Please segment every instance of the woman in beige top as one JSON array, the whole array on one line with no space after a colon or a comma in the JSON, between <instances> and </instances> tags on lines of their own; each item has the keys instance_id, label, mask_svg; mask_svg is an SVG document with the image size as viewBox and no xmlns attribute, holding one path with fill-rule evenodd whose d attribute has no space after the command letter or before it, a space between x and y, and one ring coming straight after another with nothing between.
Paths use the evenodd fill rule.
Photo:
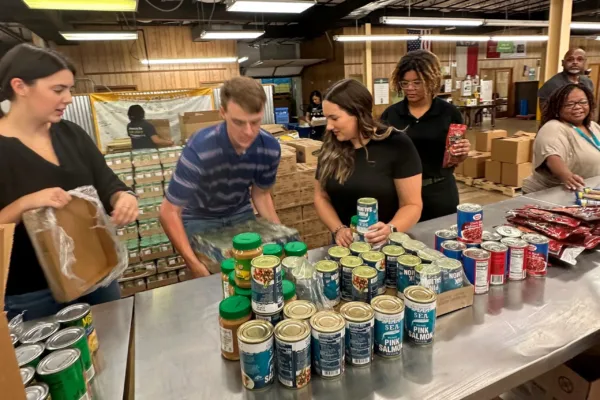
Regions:
<instances>
[{"instance_id":1,"label":"woman in beige top","mask_svg":"<svg viewBox=\"0 0 600 400\"><path fill-rule=\"evenodd\" d=\"M533 161L534 173L523 182L523 192L528 193L546 189L563 184L567 189L574 190L585 185L584 179L600 175L600 126L591 120L592 111L594 107L593 93L586 87L580 84L568 84L552 93L543 112L542 119L542 125L534 142Z\"/></svg>"}]
</instances>

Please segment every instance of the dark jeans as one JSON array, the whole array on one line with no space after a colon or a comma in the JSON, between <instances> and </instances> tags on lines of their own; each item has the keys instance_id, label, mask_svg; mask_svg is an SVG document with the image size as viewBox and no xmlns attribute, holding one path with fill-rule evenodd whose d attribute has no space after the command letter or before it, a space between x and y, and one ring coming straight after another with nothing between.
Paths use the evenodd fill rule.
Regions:
<instances>
[{"instance_id":1,"label":"dark jeans","mask_svg":"<svg viewBox=\"0 0 600 400\"><path fill-rule=\"evenodd\" d=\"M459 195L455 180L453 175L451 175L444 180L427 186L422 187L422 193L423 209L420 222L456 213L456 208L459 203ZM449 228L447 227L440 227L440 229L445 228Z\"/></svg>"},{"instance_id":2,"label":"dark jeans","mask_svg":"<svg viewBox=\"0 0 600 400\"><path fill-rule=\"evenodd\" d=\"M87 303L91 305L95 305L119 299L121 295L119 286L117 281L113 281L109 286L100 288L69 303L57 303L54 299L49 289L19 295L5 296L5 310L9 320L15 316L25 311L24 320L32 320L52 315L56 313L68 305L76 303Z\"/></svg>"},{"instance_id":3,"label":"dark jeans","mask_svg":"<svg viewBox=\"0 0 600 400\"><path fill-rule=\"evenodd\" d=\"M255 216L253 210L248 211L221 218L206 219L184 220L183 223L186 234L191 242L194 234L201 234L208 231L215 230L220 228L229 227L246 222L251 220L255 220Z\"/></svg>"}]
</instances>

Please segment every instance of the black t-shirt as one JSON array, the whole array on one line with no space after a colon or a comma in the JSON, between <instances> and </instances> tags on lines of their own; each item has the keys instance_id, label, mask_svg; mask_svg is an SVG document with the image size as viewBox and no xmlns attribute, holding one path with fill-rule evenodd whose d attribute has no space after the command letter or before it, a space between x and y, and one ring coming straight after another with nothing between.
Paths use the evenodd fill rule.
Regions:
<instances>
[{"instance_id":1,"label":"black t-shirt","mask_svg":"<svg viewBox=\"0 0 600 400\"><path fill-rule=\"evenodd\" d=\"M48 188L59 187L68 191L81 186L90 185L95 187L106 210L110 212L110 197L116 192L130 190L112 171L106 164L104 158L86 132L79 126L67 121L52 125L50 131L52 144L61 166L52 164L27 147L18 139L0 135L0 210L23 196ZM6 295L16 295L46 289L48 285L38 261L31 242L23 224L19 223L16 227L13 247L6 291Z\"/></svg>"},{"instance_id":2,"label":"black t-shirt","mask_svg":"<svg viewBox=\"0 0 600 400\"><path fill-rule=\"evenodd\" d=\"M399 130L406 130L407 135L413 142L422 161L423 179L445 177L451 176L455 168L442 168L443 161L446 145L446 139L450 123L463 124L462 116L455 106L439 98L435 98L430 108L422 117L418 119L411 115L408 108L408 103L406 99L387 108L381 116L381 120Z\"/></svg>"},{"instance_id":3,"label":"black t-shirt","mask_svg":"<svg viewBox=\"0 0 600 400\"><path fill-rule=\"evenodd\" d=\"M131 121L127 126L127 135L131 138L132 142L132 149L136 150L139 149L145 149L150 148L155 149L157 147L152 140L152 136L157 135L156 129L151 123L146 120L137 120L135 121Z\"/></svg>"},{"instance_id":4,"label":"black t-shirt","mask_svg":"<svg viewBox=\"0 0 600 400\"><path fill-rule=\"evenodd\" d=\"M324 117L323 111L322 104L318 104L320 105L309 105L309 106L307 110L308 115L309 113L310 119L315 118L320 118Z\"/></svg>"},{"instance_id":5,"label":"black t-shirt","mask_svg":"<svg viewBox=\"0 0 600 400\"><path fill-rule=\"evenodd\" d=\"M394 179L401 179L410 177L421 173L421 163L417 152L412 142L404 133L395 131L387 138L380 141L371 140L366 146L368 157L364 147L355 151L355 169L346 182L342 185L334 178L328 179L325 189L330 198L332 205L343 224L349 225L351 217L357 214L357 199L367 197L375 197L378 201L379 221L390 223L399 208L399 201ZM317 178L320 170L318 165L317 170Z\"/></svg>"}]
</instances>

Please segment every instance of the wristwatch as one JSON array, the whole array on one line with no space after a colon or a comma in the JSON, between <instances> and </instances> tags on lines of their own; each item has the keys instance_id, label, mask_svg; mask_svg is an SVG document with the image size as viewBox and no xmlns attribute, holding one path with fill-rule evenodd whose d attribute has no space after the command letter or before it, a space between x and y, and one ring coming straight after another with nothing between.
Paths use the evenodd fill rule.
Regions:
<instances>
[{"instance_id":1,"label":"wristwatch","mask_svg":"<svg viewBox=\"0 0 600 400\"><path fill-rule=\"evenodd\" d=\"M397 228L392 224L388 224L389 228L390 226L391 233L397 232Z\"/></svg>"}]
</instances>

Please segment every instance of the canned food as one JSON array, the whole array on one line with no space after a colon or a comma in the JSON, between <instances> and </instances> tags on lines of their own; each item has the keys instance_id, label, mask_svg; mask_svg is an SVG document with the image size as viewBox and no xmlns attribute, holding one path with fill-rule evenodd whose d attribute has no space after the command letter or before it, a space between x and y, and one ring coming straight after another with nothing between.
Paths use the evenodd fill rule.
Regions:
<instances>
[{"instance_id":1,"label":"canned food","mask_svg":"<svg viewBox=\"0 0 600 400\"><path fill-rule=\"evenodd\" d=\"M265 389L274 382L274 352L273 327L268 321L254 320L243 323L238 330L238 341L240 352L240 362L242 377L242 382L245 388L252 390Z\"/></svg>"},{"instance_id":2,"label":"canned food","mask_svg":"<svg viewBox=\"0 0 600 400\"><path fill-rule=\"evenodd\" d=\"M452 231L457 234L458 230L458 225L456 224L452 225L451 225L449 229Z\"/></svg>"},{"instance_id":3,"label":"canned food","mask_svg":"<svg viewBox=\"0 0 600 400\"><path fill-rule=\"evenodd\" d=\"M387 245L382 248L382 252L385 256L385 269L386 273L385 280L385 287L396 288L397 286L397 274L398 268L397 263L398 257L402 256L406 252L401 246L393 245Z\"/></svg>"},{"instance_id":4,"label":"canned food","mask_svg":"<svg viewBox=\"0 0 600 400\"><path fill-rule=\"evenodd\" d=\"M522 232L517 228L513 226L507 225L502 225L495 228L496 232L504 238L506 237L513 238L519 238L522 236Z\"/></svg>"},{"instance_id":5,"label":"canned food","mask_svg":"<svg viewBox=\"0 0 600 400\"><path fill-rule=\"evenodd\" d=\"M371 301L371 305L374 311L374 343L375 353L381 357L392 358L401 356L402 347L404 324L404 302L395 296L383 295L377 297Z\"/></svg>"},{"instance_id":6,"label":"canned food","mask_svg":"<svg viewBox=\"0 0 600 400\"><path fill-rule=\"evenodd\" d=\"M481 243L482 239L483 223L483 209L481 205L468 203L457 205L457 232L458 240L465 242L476 243Z\"/></svg>"},{"instance_id":7,"label":"canned food","mask_svg":"<svg viewBox=\"0 0 600 400\"><path fill-rule=\"evenodd\" d=\"M304 257L289 256L284 258L281 262L284 271L287 279L292 280L294 268L295 269L300 266L307 261Z\"/></svg>"},{"instance_id":8,"label":"canned food","mask_svg":"<svg viewBox=\"0 0 600 400\"><path fill-rule=\"evenodd\" d=\"M437 296L432 290L419 286L409 286L404 292L405 302L405 329L409 340L418 345L427 345L432 343L434 337L436 313L436 304Z\"/></svg>"},{"instance_id":9,"label":"canned food","mask_svg":"<svg viewBox=\"0 0 600 400\"><path fill-rule=\"evenodd\" d=\"M350 256L350 253L351 254L349 249L341 246L334 246L328 249L328 256L330 260L334 261L339 263L342 258L345 257Z\"/></svg>"},{"instance_id":10,"label":"canned food","mask_svg":"<svg viewBox=\"0 0 600 400\"><path fill-rule=\"evenodd\" d=\"M350 364L359 366L368 364L372 361L374 345L374 311L370 305L360 302L350 302L343 305L340 309L340 314L345 318L345 337L346 343L345 347L346 361Z\"/></svg>"},{"instance_id":11,"label":"canned food","mask_svg":"<svg viewBox=\"0 0 600 400\"><path fill-rule=\"evenodd\" d=\"M32 344L40 342L44 342L51 336L59 330L60 326L57 322L39 322L24 332L20 337L20 342L23 344Z\"/></svg>"},{"instance_id":12,"label":"canned food","mask_svg":"<svg viewBox=\"0 0 600 400\"><path fill-rule=\"evenodd\" d=\"M504 285L507 273L507 261L508 247L504 244L497 242L489 241L481 243L481 248L489 252L490 256L489 269L490 267L490 285Z\"/></svg>"},{"instance_id":13,"label":"canned food","mask_svg":"<svg viewBox=\"0 0 600 400\"><path fill-rule=\"evenodd\" d=\"M485 231L485 229L482 233L482 240L483 242L492 241L499 242L502 238L502 237L499 233L495 232Z\"/></svg>"},{"instance_id":14,"label":"canned food","mask_svg":"<svg viewBox=\"0 0 600 400\"><path fill-rule=\"evenodd\" d=\"M508 279L511 280L522 280L526 278L528 253L529 244L522 239L510 237L506 237L501 240L501 243L509 247L508 254L508 272L509 270Z\"/></svg>"},{"instance_id":15,"label":"canned food","mask_svg":"<svg viewBox=\"0 0 600 400\"><path fill-rule=\"evenodd\" d=\"M360 254L364 252L371 251L372 247L369 243L363 242L354 242L350 244L349 249L350 250L352 255L356 256L360 256Z\"/></svg>"},{"instance_id":16,"label":"canned food","mask_svg":"<svg viewBox=\"0 0 600 400\"><path fill-rule=\"evenodd\" d=\"M284 317L287 319L303 320L308 321L317 312L317 308L312 302L305 300L295 300L285 305L283 311Z\"/></svg>"},{"instance_id":17,"label":"canned food","mask_svg":"<svg viewBox=\"0 0 600 400\"><path fill-rule=\"evenodd\" d=\"M16 334L11 333L9 334L10 336L11 342L13 346L13 347L17 347L18 343L18 338Z\"/></svg>"},{"instance_id":18,"label":"canned food","mask_svg":"<svg viewBox=\"0 0 600 400\"><path fill-rule=\"evenodd\" d=\"M305 321L289 319L283 322L276 327L274 332L276 347L278 379L280 383L289 388L299 389L305 386L310 382L311 376L311 329L309 324Z\"/></svg>"},{"instance_id":19,"label":"canned food","mask_svg":"<svg viewBox=\"0 0 600 400\"><path fill-rule=\"evenodd\" d=\"M89 348L93 355L98 350L99 344L94 324L90 305L85 303L81 303L77 304L74 304L63 309L56 314L56 319L63 327L78 326L85 328Z\"/></svg>"},{"instance_id":20,"label":"canned food","mask_svg":"<svg viewBox=\"0 0 600 400\"><path fill-rule=\"evenodd\" d=\"M22 334L23 330L23 318L24 312L22 313L17 315L10 320L8 324L9 329L10 333L14 334L17 338Z\"/></svg>"},{"instance_id":21,"label":"canned food","mask_svg":"<svg viewBox=\"0 0 600 400\"><path fill-rule=\"evenodd\" d=\"M390 245L402 246L403 244L406 240L410 240L410 236L408 234L401 232L393 232L389 234L388 240Z\"/></svg>"},{"instance_id":22,"label":"canned food","mask_svg":"<svg viewBox=\"0 0 600 400\"><path fill-rule=\"evenodd\" d=\"M361 253L361 257L363 260L365 265L374 268L377 272L377 293L382 295L385 291L385 281L386 277L385 264L385 256L382 252L376 251L371 251L367 252Z\"/></svg>"},{"instance_id":23,"label":"canned food","mask_svg":"<svg viewBox=\"0 0 600 400\"><path fill-rule=\"evenodd\" d=\"M461 261L462 261L462 255L463 251L467 249L465 243L460 242L452 240L449 240L442 243L442 252L444 256Z\"/></svg>"},{"instance_id":24,"label":"canned food","mask_svg":"<svg viewBox=\"0 0 600 400\"><path fill-rule=\"evenodd\" d=\"M33 382L35 375L35 368L31 366L27 366L20 368L20 373L22 381L25 387L29 385Z\"/></svg>"},{"instance_id":25,"label":"canned food","mask_svg":"<svg viewBox=\"0 0 600 400\"><path fill-rule=\"evenodd\" d=\"M50 396L49 387L44 383L40 382L29 386L25 388L25 394L27 400L51 400Z\"/></svg>"},{"instance_id":26,"label":"canned food","mask_svg":"<svg viewBox=\"0 0 600 400\"><path fill-rule=\"evenodd\" d=\"M366 266L360 266L353 269L352 276L352 297L353 301L360 301L369 303L378 293L378 282L377 284L378 274L376 269Z\"/></svg>"},{"instance_id":27,"label":"canned food","mask_svg":"<svg viewBox=\"0 0 600 400\"><path fill-rule=\"evenodd\" d=\"M261 314L255 313L256 319L259 320L267 321L273 325L274 327L280 322L283 320L283 309L279 311L272 314Z\"/></svg>"},{"instance_id":28,"label":"canned food","mask_svg":"<svg viewBox=\"0 0 600 400\"><path fill-rule=\"evenodd\" d=\"M341 295L340 290L340 284L339 267L337 262L329 260L322 260L316 263L315 267L317 274L323 285L323 293L328 300L334 305L339 304Z\"/></svg>"},{"instance_id":29,"label":"canned food","mask_svg":"<svg viewBox=\"0 0 600 400\"><path fill-rule=\"evenodd\" d=\"M416 240L410 239L405 241L402 245L408 254L416 256L419 250L426 248L426 246L423 242Z\"/></svg>"},{"instance_id":30,"label":"canned food","mask_svg":"<svg viewBox=\"0 0 600 400\"><path fill-rule=\"evenodd\" d=\"M344 372L345 364L345 320L339 313L331 311L319 311L310 319L310 323L312 330L312 354L313 366L317 374L324 378L337 378Z\"/></svg>"},{"instance_id":31,"label":"canned food","mask_svg":"<svg viewBox=\"0 0 600 400\"><path fill-rule=\"evenodd\" d=\"M363 235L368 232L369 227L377 223L378 221L378 204L377 199L373 198L360 198L357 202L357 214L358 218L357 225L357 232Z\"/></svg>"},{"instance_id":32,"label":"canned food","mask_svg":"<svg viewBox=\"0 0 600 400\"><path fill-rule=\"evenodd\" d=\"M416 267L421 264L421 260L416 255L404 255L398 257L397 276L397 284L398 296L401 297L404 291L407 287L412 286L416 284L415 271Z\"/></svg>"},{"instance_id":33,"label":"canned food","mask_svg":"<svg viewBox=\"0 0 600 400\"><path fill-rule=\"evenodd\" d=\"M360 257L356 256L349 256L341 258L340 263L342 272L341 279L341 298L347 301L352 301L352 276L354 268L363 265L363 261Z\"/></svg>"},{"instance_id":34,"label":"canned food","mask_svg":"<svg viewBox=\"0 0 600 400\"><path fill-rule=\"evenodd\" d=\"M431 289L434 293L439 294L442 290L442 282L441 269L437 265L429 264L421 264L415 268L415 278L418 285Z\"/></svg>"},{"instance_id":35,"label":"canned food","mask_svg":"<svg viewBox=\"0 0 600 400\"><path fill-rule=\"evenodd\" d=\"M424 264L430 264L434 262L436 260L445 256L440 252L436 250L428 248L423 248L425 249L420 250L417 252L417 256L421 259L421 263Z\"/></svg>"},{"instance_id":36,"label":"canned food","mask_svg":"<svg viewBox=\"0 0 600 400\"><path fill-rule=\"evenodd\" d=\"M466 249L463 254L463 262L465 274L470 282L474 287L474 294L483 294L489 292L489 273L490 253L482 249Z\"/></svg>"},{"instance_id":37,"label":"canned food","mask_svg":"<svg viewBox=\"0 0 600 400\"><path fill-rule=\"evenodd\" d=\"M457 236L456 232L448 229L443 229L435 232L434 241L434 249L441 252L442 250L442 243L448 240L456 240Z\"/></svg>"},{"instance_id":38,"label":"canned food","mask_svg":"<svg viewBox=\"0 0 600 400\"><path fill-rule=\"evenodd\" d=\"M463 267L461 262L457 260L448 258L442 258L435 261L433 264L440 268L441 272L442 286L442 292L453 290L463 287Z\"/></svg>"},{"instance_id":39,"label":"canned food","mask_svg":"<svg viewBox=\"0 0 600 400\"><path fill-rule=\"evenodd\" d=\"M83 365L86 381L89 382L95 377L95 370L92 357L89 348L85 331L82 327L70 327L59 331L48 339L46 343L46 350L50 351L54 351L69 348L75 348L79 350L81 355L81 361Z\"/></svg>"},{"instance_id":40,"label":"canned food","mask_svg":"<svg viewBox=\"0 0 600 400\"><path fill-rule=\"evenodd\" d=\"M521 237L529 244L528 251L527 268L527 275L537 277L545 277L547 273L549 246L549 239L544 236L537 234L526 234Z\"/></svg>"},{"instance_id":41,"label":"canned food","mask_svg":"<svg viewBox=\"0 0 600 400\"><path fill-rule=\"evenodd\" d=\"M36 369L37 374L40 380L47 384L49 388L50 396L55 400L69 400L73 399L80 400L88 400L89 398L85 379L81 362L81 355L79 349L63 349L51 353L42 359Z\"/></svg>"},{"instance_id":42,"label":"canned food","mask_svg":"<svg viewBox=\"0 0 600 400\"><path fill-rule=\"evenodd\" d=\"M21 368L29 366L36 368L40 361L43 353L44 353L45 347L43 343L35 343L33 344L21 345L15 349L16 358L19 366Z\"/></svg>"},{"instance_id":43,"label":"canned food","mask_svg":"<svg viewBox=\"0 0 600 400\"><path fill-rule=\"evenodd\" d=\"M272 314L281 310L284 304L280 259L274 256L260 256L255 258L251 262L251 270L252 308L255 313L266 314Z\"/></svg>"}]
</instances>

